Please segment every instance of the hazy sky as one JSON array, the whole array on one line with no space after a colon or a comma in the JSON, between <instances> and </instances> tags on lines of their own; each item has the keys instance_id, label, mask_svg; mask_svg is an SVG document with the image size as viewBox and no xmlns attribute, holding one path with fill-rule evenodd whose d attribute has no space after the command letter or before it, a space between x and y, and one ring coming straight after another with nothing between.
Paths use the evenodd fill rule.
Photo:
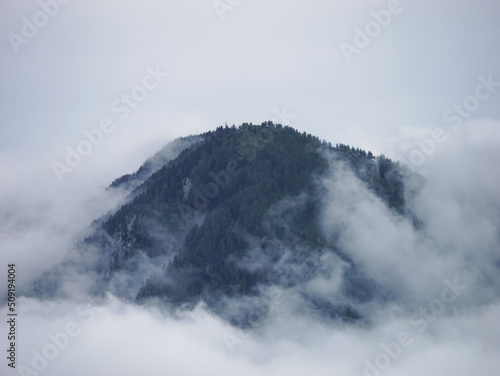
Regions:
<instances>
[{"instance_id":1,"label":"hazy sky","mask_svg":"<svg viewBox=\"0 0 500 376\"><path fill-rule=\"evenodd\" d=\"M212 1L71 1L52 11L53 17L40 15L41 8L37 1L3 1L0 5L0 115L0 164L3 175L16 180L21 166L53 175L51 161L64 161L66 145L75 148L83 138L82 131L96 128L102 118L110 118L116 126L73 173L65 176L79 181L98 176L102 185L119 174L133 170L158 147L174 137L206 131L225 123L260 122L278 117L274 111L296 115L289 124L335 143L342 142L398 157L401 136L424 136L432 128L445 125L442 114L455 102L460 103L475 90L480 75L499 80L500 4L496 1L417 1L401 0L390 20L378 30L372 25L372 41L347 61L339 45L344 42L354 46L356 28L364 30L375 17L370 13L388 9L390 1L314 1L232 0L233 6L227 0L219 1L218 12ZM146 68L158 66L170 75L124 118L110 108L113 102L139 85L147 74ZM470 118L490 117L496 119L500 116L498 90L479 105ZM43 26L31 30L23 19Z\"/></svg>"},{"instance_id":2,"label":"hazy sky","mask_svg":"<svg viewBox=\"0 0 500 376\"><path fill-rule=\"evenodd\" d=\"M101 190L117 177L136 170L144 160L173 138L208 131L220 125L271 120L288 124L332 142L349 144L409 162L430 182L415 200L415 209L427 225L424 235L414 234L406 223L399 223L349 175L342 186L326 181L334 197L346 197L341 202L325 201L326 228L336 220L352 230L340 239L352 258L367 266L370 273L388 283L401 280L401 292L427 305L441 291L443 280L452 280L468 263L488 275L498 259L500 218L498 163L500 159L500 3L496 0L469 1L287 0L65 1L0 1L0 262L15 261L20 265L19 283L26 286L40 271L60 261L86 226L118 202ZM111 299L99 314L78 313L76 303L53 304L25 298L22 363L30 364L33 349L41 350L48 341L48 332L57 333L70 321L77 321L83 331L42 374L60 375L117 374L164 374L166 368L171 375L260 374L362 375L366 358L372 361L381 350L379 343L393 341L399 332L412 329L406 317L381 316L372 332L327 327L307 318L284 315L275 317L264 337L237 338L237 352L228 351L226 334L235 330L200 310L192 314L195 318L179 322ZM498 373L498 316L500 309L494 290L499 283L470 280L466 298L448 311L422 335L413 335L415 342L385 375L469 375L474 372L492 376ZM76 150L86 139L85 132L97 144L60 180L53 171L53 162L67 164L67 147ZM358 216L347 216L344 205L354 207ZM82 354L92 354L84 367ZM197 353L197 363L185 355ZM113 356L108 349L120 348Z\"/></svg>"}]
</instances>

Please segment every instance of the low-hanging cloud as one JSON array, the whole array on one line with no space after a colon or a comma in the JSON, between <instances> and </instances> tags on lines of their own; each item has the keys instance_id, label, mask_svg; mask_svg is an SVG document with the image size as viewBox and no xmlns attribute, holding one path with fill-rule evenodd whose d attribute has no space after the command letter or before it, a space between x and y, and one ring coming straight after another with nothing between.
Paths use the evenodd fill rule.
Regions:
<instances>
[{"instance_id":1,"label":"low-hanging cloud","mask_svg":"<svg viewBox=\"0 0 500 376\"><path fill-rule=\"evenodd\" d=\"M304 293L340 301L343 296L340 290L345 267L335 254L326 252L316 255L320 273L311 278L305 278L301 269L288 275L303 280L298 287L289 289L261 287L266 300L265 311L254 301L226 301L227 309L257 309L255 324L249 329L238 329L200 304L192 310L172 312L150 303L141 306L117 298L111 294L91 300L83 294L72 294L70 298L49 301L25 297L18 300L21 315L18 364L27 375L86 375L90 373L132 375L142 371L154 375L168 373L181 375L238 373L252 375L290 375L307 373L313 375L466 375L479 370L484 375L495 375L500 365L497 355L500 345L497 318L500 311L497 270L499 263L499 202L496 194L499 178L493 161L498 160L498 122L485 120L466 124L461 135L435 153L414 194L408 196L408 205L419 221L419 225L386 207L347 167L336 163L320 183L327 193L322 198L322 228L326 236L333 236L348 257L372 280L389 292L389 299L370 301L359 309L370 317L368 324L326 320L303 301ZM41 215L42 211L26 217L34 225L14 227L14 223L22 223L24 211L18 212L17 221L3 221L10 225L12 239L33 239L53 245L61 259L73 237L65 238L63 246L52 242L57 224L74 218L73 210L64 210L67 200L50 200L53 215ZM254 268L269 267L268 263L260 260L257 246L244 262ZM282 257L275 267L286 279L289 258L296 254L283 249ZM83 227L88 217L102 215L102 207L95 205L73 225ZM19 270L40 270L45 266L26 256ZM68 291L79 291L86 280L66 280ZM74 198L74 205L95 194L80 192L80 196ZM36 254L36 248L21 242L27 255ZM137 283L132 274L125 277L126 283ZM291 204L300 205L300 198Z\"/></svg>"}]
</instances>

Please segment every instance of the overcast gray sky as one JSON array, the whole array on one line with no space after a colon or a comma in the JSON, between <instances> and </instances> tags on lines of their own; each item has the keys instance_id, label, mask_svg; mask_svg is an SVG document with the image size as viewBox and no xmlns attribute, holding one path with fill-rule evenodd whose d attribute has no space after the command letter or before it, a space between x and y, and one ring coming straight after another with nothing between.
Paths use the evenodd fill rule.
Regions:
<instances>
[{"instance_id":1,"label":"overcast gray sky","mask_svg":"<svg viewBox=\"0 0 500 376\"><path fill-rule=\"evenodd\" d=\"M339 46L344 42L353 45L357 27L362 30L375 18L370 12L387 10L391 1L284 1L260 0L220 1L227 6L217 11L212 1L68 1L45 18L39 14L42 9L36 1L6 1L0 3L0 154L1 176L19 177L18 165L53 175L51 161L64 161L66 145L75 148L83 138L82 131L96 128L102 118L111 118L116 127L67 179L83 180L98 176L103 184L118 175L135 169L150 154L165 142L175 137L206 131L222 124L259 123L276 117L275 110L295 115L289 124L335 143L342 142L398 157L399 137L410 134L422 135L443 123L443 112L455 102L460 103L476 89L478 76L491 74L500 81L499 47L500 35L500 4L496 1L400 1L390 21L372 38L370 43L348 62ZM158 66L170 75L123 119L110 109L111 103L141 84L148 66ZM496 92L472 114L471 118L490 117L498 120L500 92ZM24 17L35 24L35 33L25 26Z\"/></svg>"}]
</instances>

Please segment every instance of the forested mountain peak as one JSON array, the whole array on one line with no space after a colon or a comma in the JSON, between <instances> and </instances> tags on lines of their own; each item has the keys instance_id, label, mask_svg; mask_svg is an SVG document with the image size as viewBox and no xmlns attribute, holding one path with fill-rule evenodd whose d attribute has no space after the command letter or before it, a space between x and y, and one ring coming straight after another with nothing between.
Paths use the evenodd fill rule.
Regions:
<instances>
[{"instance_id":1,"label":"forested mountain peak","mask_svg":"<svg viewBox=\"0 0 500 376\"><path fill-rule=\"evenodd\" d=\"M355 306L371 300L377 293L376 285L368 281L336 243L334 234L326 234L321 223L325 187L321 181L334 169L343 168L364 184L369 191L397 215L407 215L402 168L383 156L375 157L371 152L341 144L336 145L290 127L266 121L260 125L225 126L198 136L190 136L175 141L151 158L135 173L118 178L111 184L110 189L126 189L130 194L126 202L114 212L94 223L95 231L79 245L80 253L95 255L89 267L99 276L91 291L98 294L110 291L143 304L153 298L168 306L192 305L202 301L217 313L240 326L249 325L243 309L229 312L225 309L228 299L254 304L269 286L298 289L302 298L315 310L329 317L353 320L361 317ZM345 277L341 292L342 298L336 303L302 288L322 269L325 259L344 270ZM48 287L37 285L39 293ZM299 273L290 272L295 268L301 268Z\"/></svg>"}]
</instances>

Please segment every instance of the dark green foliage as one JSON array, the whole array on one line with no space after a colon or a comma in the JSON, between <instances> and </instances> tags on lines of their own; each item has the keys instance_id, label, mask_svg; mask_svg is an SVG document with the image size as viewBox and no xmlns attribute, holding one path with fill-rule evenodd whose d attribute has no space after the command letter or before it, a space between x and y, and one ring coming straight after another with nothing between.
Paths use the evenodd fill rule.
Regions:
<instances>
[{"instance_id":1,"label":"dark green foliage","mask_svg":"<svg viewBox=\"0 0 500 376\"><path fill-rule=\"evenodd\" d=\"M137 299L158 296L173 302L185 302L206 294L253 294L257 283L266 283L266 276L240 268L239 262L246 252L252 239L275 239L314 250L336 248L325 240L319 228L318 218L320 202L314 179L327 172L329 164L325 156L332 154L352 167L353 171L380 197L401 214L405 210L404 191L400 167L383 156L375 158L370 152L340 144L335 147L313 136L288 127L267 122L259 126L244 124L238 128L220 127L201 136L203 141L187 145L179 156L155 170L137 187L135 197L103 222L102 228L114 242L114 254L120 255L112 264L114 269L119 269L125 260L140 250L151 257L166 254L168 249L162 235L175 237L181 245L171 263L166 269L164 280L149 280L140 291ZM282 211L278 220L268 217L269 209L286 199L304 197L302 202ZM358 315L349 308L330 307L331 314L353 319ZM112 183L117 186L128 183L133 176L128 174Z\"/></svg>"},{"instance_id":2,"label":"dark green foliage","mask_svg":"<svg viewBox=\"0 0 500 376\"><path fill-rule=\"evenodd\" d=\"M378 175L375 179L375 191L386 200L389 206L395 208L398 212L403 212L405 204L404 193L404 186L402 176L401 168L383 155L382 155L377 158L378 164Z\"/></svg>"}]
</instances>

